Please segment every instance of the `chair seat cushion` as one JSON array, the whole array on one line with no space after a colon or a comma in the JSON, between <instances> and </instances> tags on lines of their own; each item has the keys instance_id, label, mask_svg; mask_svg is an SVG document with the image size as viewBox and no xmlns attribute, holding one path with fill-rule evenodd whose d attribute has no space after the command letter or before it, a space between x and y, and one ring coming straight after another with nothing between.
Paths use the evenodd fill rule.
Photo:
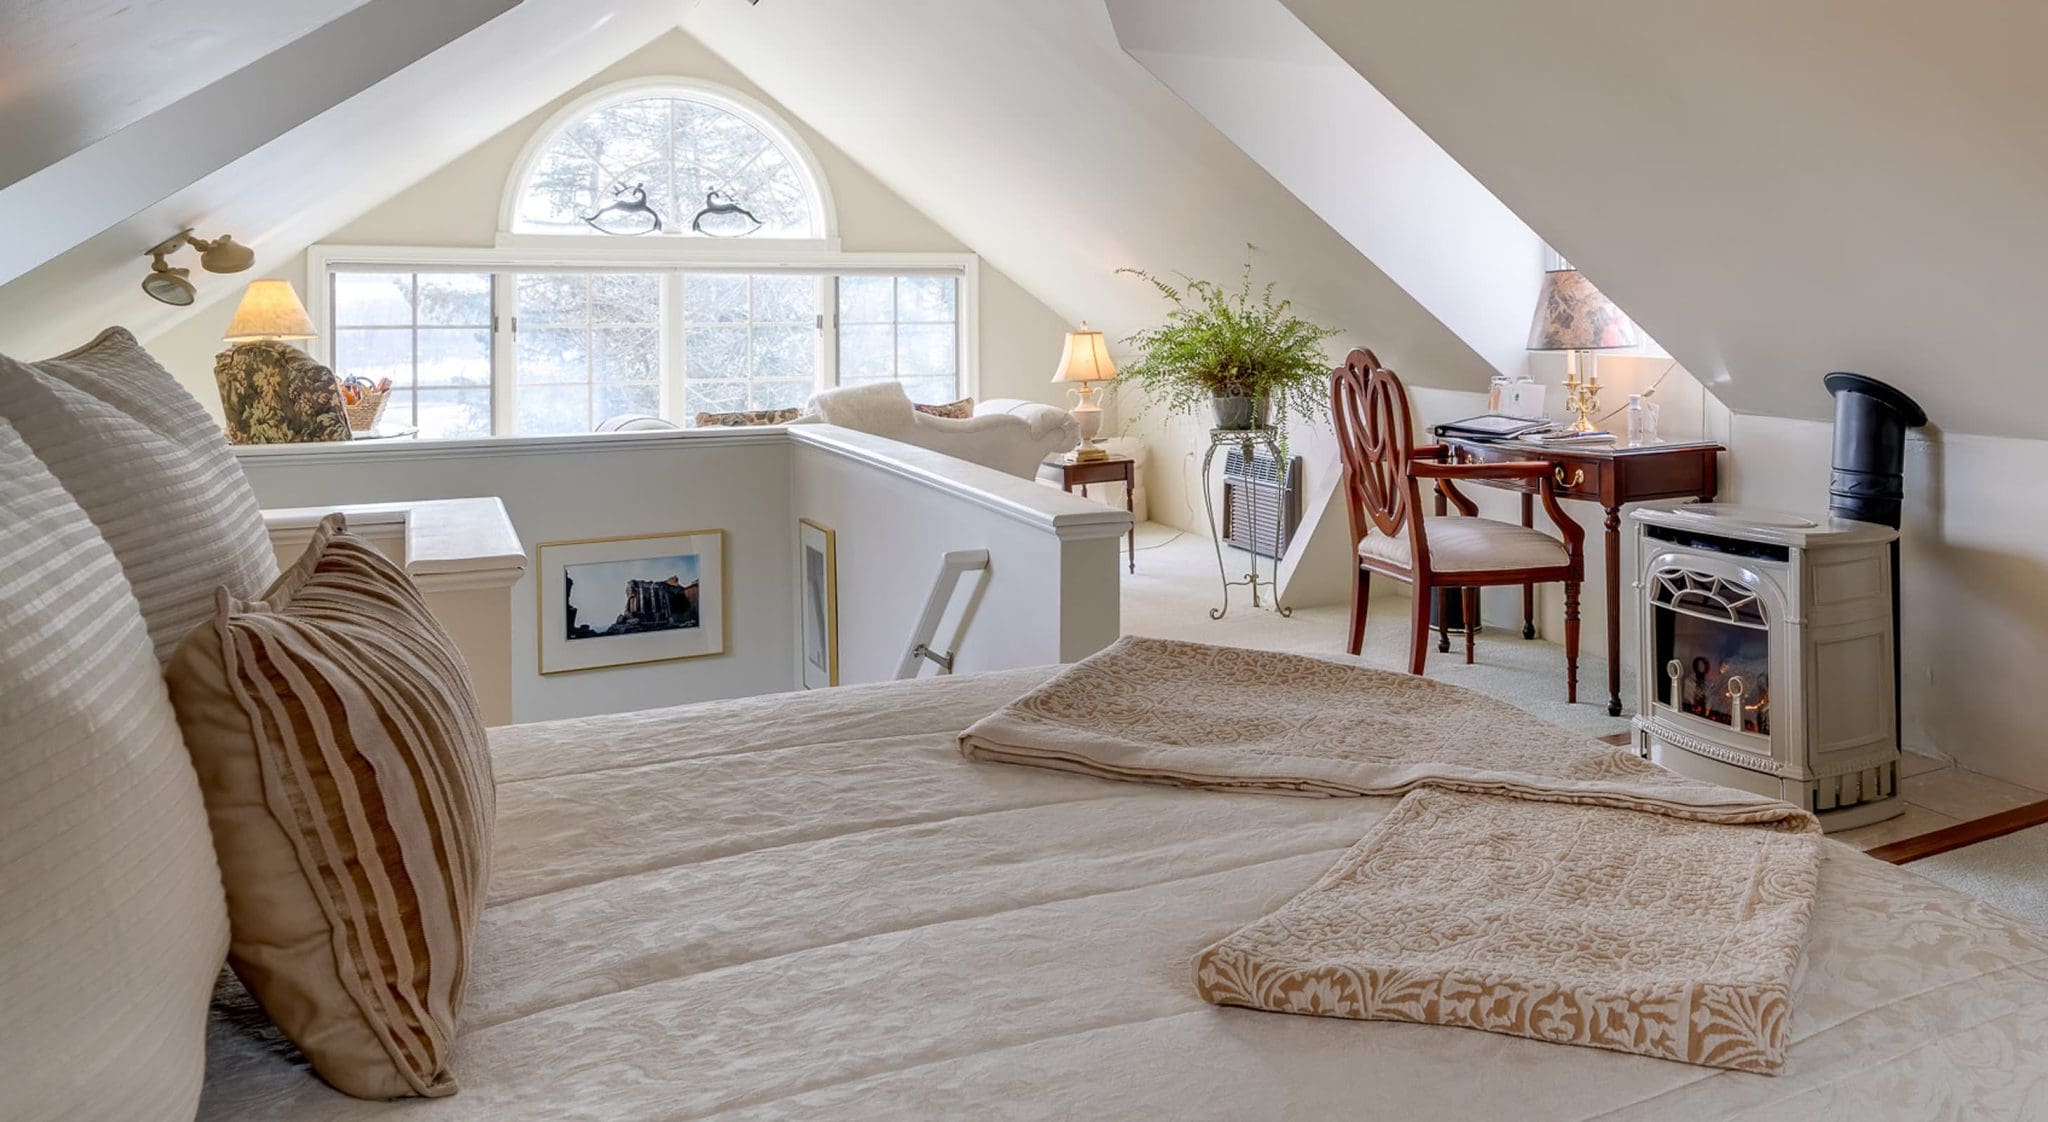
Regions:
<instances>
[{"instance_id":1,"label":"chair seat cushion","mask_svg":"<svg viewBox=\"0 0 2048 1122\"><path fill-rule=\"evenodd\" d=\"M1535 529L1479 517L1449 516L1423 520L1433 570L1442 573L1505 569L1528 569L1558 567L1567 564L1570 556L1560 540ZM1372 531L1358 545L1359 558L1405 568L1413 566L1407 536L1388 536Z\"/></svg>"}]
</instances>

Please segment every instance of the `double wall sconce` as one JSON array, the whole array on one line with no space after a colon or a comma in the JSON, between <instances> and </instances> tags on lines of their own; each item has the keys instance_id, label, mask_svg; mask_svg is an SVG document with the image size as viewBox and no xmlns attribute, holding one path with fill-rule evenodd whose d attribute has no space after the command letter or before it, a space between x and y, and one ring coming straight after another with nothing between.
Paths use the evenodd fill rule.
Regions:
<instances>
[{"instance_id":1,"label":"double wall sconce","mask_svg":"<svg viewBox=\"0 0 2048 1122\"><path fill-rule=\"evenodd\" d=\"M200 264L206 271L223 274L240 272L250 268L254 260L253 251L225 234L211 241L195 237L192 229L188 228L145 252L153 261L152 269L141 285L144 292L162 303L180 307L192 305L196 297L196 289L189 279L190 269L170 266L167 257L187 244L200 251Z\"/></svg>"}]
</instances>

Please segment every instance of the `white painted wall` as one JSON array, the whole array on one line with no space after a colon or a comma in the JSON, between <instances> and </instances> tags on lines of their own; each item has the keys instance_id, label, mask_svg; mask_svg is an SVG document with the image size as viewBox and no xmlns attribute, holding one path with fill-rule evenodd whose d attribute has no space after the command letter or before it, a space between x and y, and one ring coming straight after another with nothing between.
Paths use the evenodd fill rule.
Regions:
<instances>
[{"instance_id":1,"label":"white painted wall","mask_svg":"<svg viewBox=\"0 0 2048 1122\"><path fill-rule=\"evenodd\" d=\"M1296 18L1279 0L1109 0L1117 35L1125 49L1498 371L1518 376L1528 365L1527 334L1541 279L1542 243L1535 233Z\"/></svg>"},{"instance_id":2,"label":"white painted wall","mask_svg":"<svg viewBox=\"0 0 2048 1122\"><path fill-rule=\"evenodd\" d=\"M838 532L843 683L891 679L943 551L982 547L993 554L992 577L966 633L959 664L962 671L1039 665L1082 657L1116 638L1120 590L1117 547L1130 522L1126 513L906 445L824 426L715 430L572 437L244 448L237 455L266 509L493 496L501 498L530 560L512 594L511 655L514 720L530 722L784 691L797 687L797 519L808 517ZM707 529L726 530L728 647L717 657L542 677L539 673L535 616L538 546L545 542Z\"/></svg>"},{"instance_id":3,"label":"white painted wall","mask_svg":"<svg viewBox=\"0 0 2048 1122\"><path fill-rule=\"evenodd\" d=\"M1119 635L1119 548L1131 522L1124 512L943 456L852 431L809 425L792 428L793 515L820 523L836 533L842 685L893 679L946 552L985 549L993 559L985 576L962 579L935 639L943 650L958 636L956 672L1073 661L1109 644Z\"/></svg>"},{"instance_id":4,"label":"white painted wall","mask_svg":"<svg viewBox=\"0 0 2048 1122\"><path fill-rule=\"evenodd\" d=\"M496 243L499 202L524 145L559 107L591 90L631 78L675 75L729 86L766 103L789 121L817 156L837 205L842 248L848 251L967 252L971 249L888 189L817 132L792 117L763 90L688 35L674 30L568 90L516 123L322 240L333 245L488 247ZM1068 327L1065 321L997 269L984 264L980 273L980 398L1019 398L1065 404L1064 395L1050 382ZM144 344L212 410L219 410L211 370L214 355L224 347L219 338L233 312L231 302L202 310ZM306 292L306 258L300 253L276 271Z\"/></svg>"},{"instance_id":5,"label":"white painted wall","mask_svg":"<svg viewBox=\"0 0 2048 1122\"><path fill-rule=\"evenodd\" d=\"M466 441L448 444L397 442L330 447L272 446L242 449L237 452L263 507L288 507L490 496L502 498L529 556L529 570L513 591L514 718L522 722L658 707L702 700L775 692L794 688L794 528L789 512L790 462L785 440L778 430L749 433L666 433L578 439ZM539 676L535 619L537 547L542 542L724 528L729 581L727 654L698 660L545 677Z\"/></svg>"},{"instance_id":6,"label":"white painted wall","mask_svg":"<svg viewBox=\"0 0 2048 1122\"><path fill-rule=\"evenodd\" d=\"M1826 419L1832 411L1812 387L1829 370L1861 371L1904 388L1950 431L2048 438L2048 409L2018 407L2036 394L2048 326L2038 307L2048 287L2048 223L2041 219L2048 155L2048 70L2038 58L2048 35L2048 5L2010 0L1817 0L1615 5L1608 0L1465 0L1284 0L1294 13L1739 412Z\"/></svg>"}]
</instances>

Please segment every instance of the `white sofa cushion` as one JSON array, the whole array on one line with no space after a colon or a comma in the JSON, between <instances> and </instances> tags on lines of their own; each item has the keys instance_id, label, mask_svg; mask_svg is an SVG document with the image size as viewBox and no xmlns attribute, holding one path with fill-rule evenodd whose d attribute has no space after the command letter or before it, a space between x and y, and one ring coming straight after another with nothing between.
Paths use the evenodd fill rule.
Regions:
<instances>
[{"instance_id":1,"label":"white sofa cushion","mask_svg":"<svg viewBox=\"0 0 2048 1122\"><path fill-rule=\"evenodd\" d=\"M88 517L4 421L0 421L0 754L0 1058L0 1114L10 1119L192 1119L203 1074L208 1004L228 943L226 908L204 806L139 610L115 557Z\"/></svg>"},{"instance_id":2,"label":"white sofa cushion","mask_svg":"<svg viewBox=\"0 0 2048 1122\"><path fill-rule=\"evenodd\" d=\"M256 499L223 434L197 401L123 329L112 327L84 347L53 359L31 364L0 357L0 411L98 527L129 579L160 662L187 632L212 616L214 590L224 586L236 597L253 598L279 574Z\"/></svg>"},{"instance_id":3,"label":"white sofa cushion","mask_svg":"<svg viewBox=\"0 0 2048 1122\"><path fill-rule=\"evenodd\" d=\"M1479 517L1448 516L1423 519L1432 568L1439 573L1470 572L1493 569L1562 566L1568 562L1568 552L1560 540L1535 529ZM1373 531L1361 541L1357 549L1361 558L1380 560L1399 567L1410 567L1413 561L1407 535L1389 536Z\"/></svg>"},{"instance_id":4,"label":"white sofa cushion","mask_svg":"<svg viewBox=\"0 0 2048 1122\"><path fill-rule=\"evenodd\" d=\"M1002 400L987 402L976 408L974 417L962 419L931 416L917 412L899 384L891 382L848 387L821 392L812 399L811 408L822 422L900 441L1025 478L1032 478L1044 457L1072 447L1078 441L1077 429L1066 411L1048 405Z\"/></svg>"}]
</instances>

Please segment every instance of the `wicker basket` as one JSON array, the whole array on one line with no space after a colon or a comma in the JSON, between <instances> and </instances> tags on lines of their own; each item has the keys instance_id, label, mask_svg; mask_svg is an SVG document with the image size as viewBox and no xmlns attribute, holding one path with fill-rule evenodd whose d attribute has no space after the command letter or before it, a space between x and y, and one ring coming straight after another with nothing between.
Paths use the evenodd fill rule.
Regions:
<instances>
[{"instance_id":1,"label":"wicker basket","mask_svg":"<svg viewBox=\"0 0 2048 1122\"><path fill-rule=\"evenodd\" d=\"M367 432L376 428L382 417L389 402L390 392L365 389L356 403L346 405L346 411L350 427L353 432Z\"/></svg>"}]
</instances>

